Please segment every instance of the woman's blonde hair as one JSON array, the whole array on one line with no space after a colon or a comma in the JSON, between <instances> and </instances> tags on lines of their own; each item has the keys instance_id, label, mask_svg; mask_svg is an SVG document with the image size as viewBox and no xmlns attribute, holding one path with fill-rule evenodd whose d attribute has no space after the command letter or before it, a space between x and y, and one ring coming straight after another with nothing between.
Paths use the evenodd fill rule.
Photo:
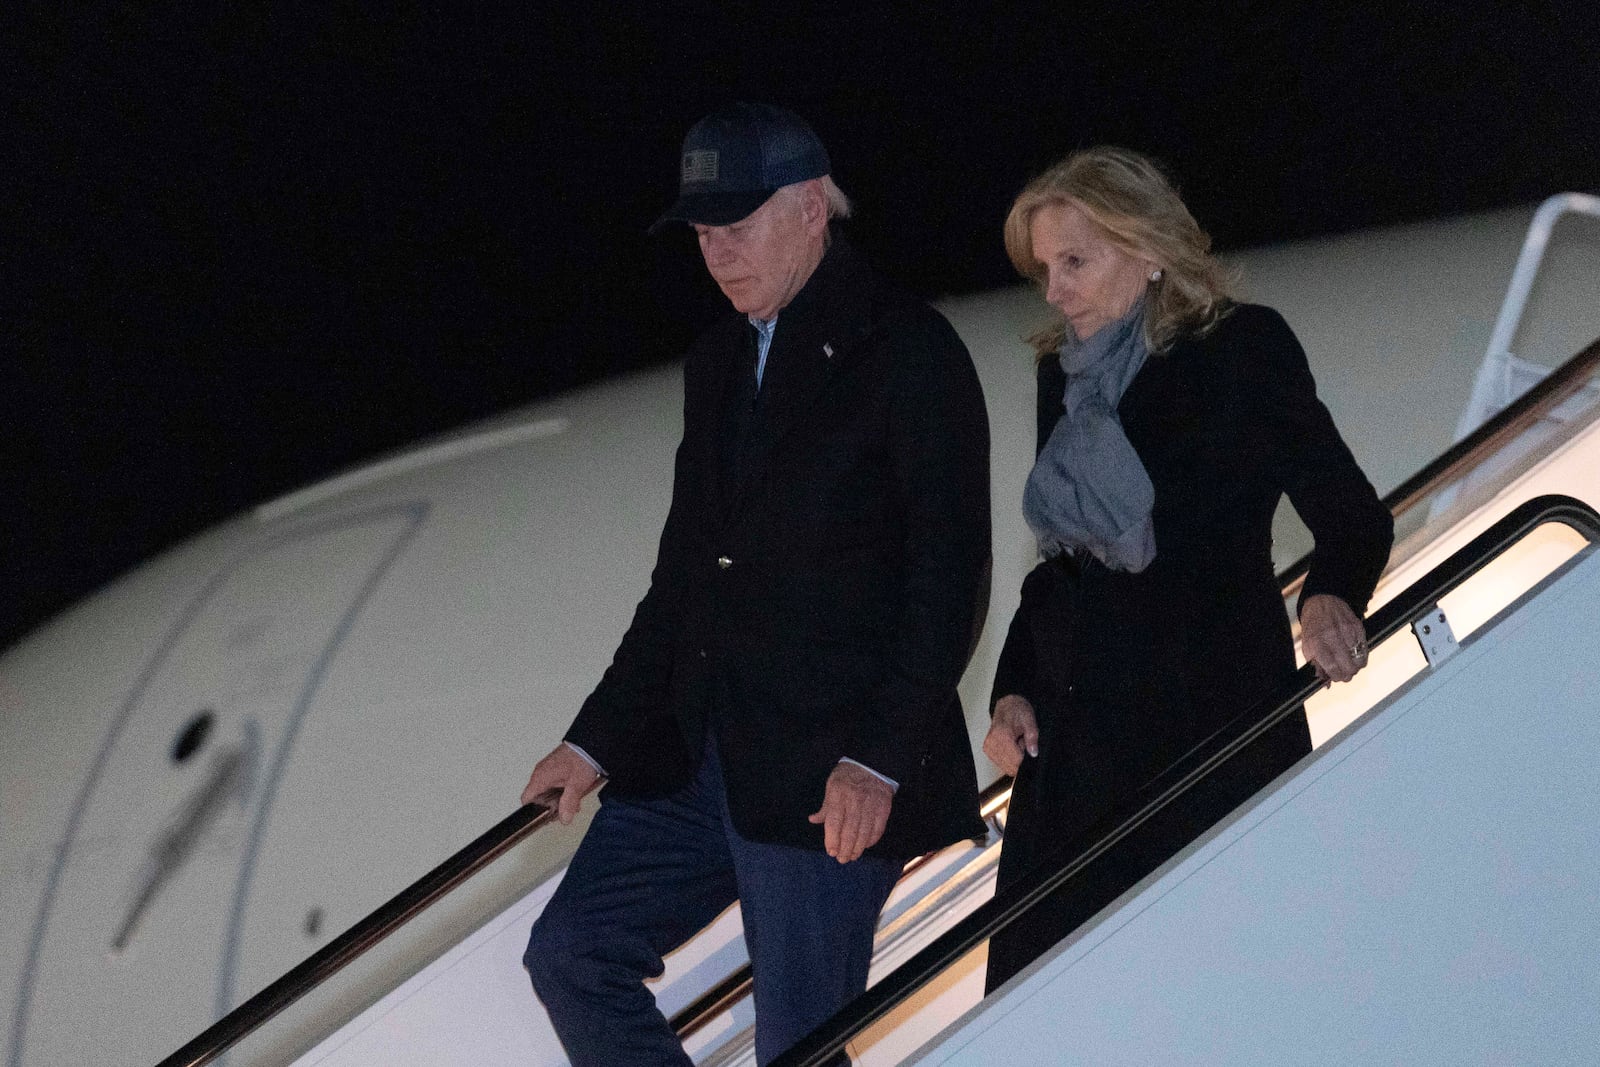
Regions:
<instances>
[{"instance_id":1,"label":"woman's blonde hair","mask_svg":"<svg viewBox=\"0 0 1600 1067\"><path fill-rule=\"evenodd\" d=\"M1181 336L1205 334L1229 312L1232 273L1210 253L1210 238L1197 224L1173 186L1153 159L1119 147L1101 146L1076 151L1028 183L1014 203L1004 224L1005 249L1020 274L1044 285L1045 269L1032 255L1031 225L1037 210L1048 205L1073 203L1083 210L1123 252L1157 263L1163 273L1160 281L1150 283L1144 330L1150 351L1162 352ZM1060 320L1029 338L1042 354L1056 349L1068 334L1067 322Z\"/></svg>"}]
</instances>

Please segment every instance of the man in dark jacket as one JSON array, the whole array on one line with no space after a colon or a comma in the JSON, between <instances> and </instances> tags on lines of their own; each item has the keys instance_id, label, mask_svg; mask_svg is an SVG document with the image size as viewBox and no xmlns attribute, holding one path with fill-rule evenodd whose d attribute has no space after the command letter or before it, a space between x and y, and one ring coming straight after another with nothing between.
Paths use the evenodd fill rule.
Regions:
<instances>
[{"instance_id":1,"label":"man in dark jacket","mask_svg":"<svg viewBox=\"0 0 1600 1067\"><path fill-rule=\"evenodd\" d=\"M956 691L986 605L990 538L987 417L968 351L941 315L883 283L829 224L849 210L820 141L801 119L781 109L741 103L702 119L684 140L679 200L661 221L692 224L708 270L736 311L695 342L685 364L684 436L676 455L673 495L649 589L602 680L557 748L533 769L523 800L559 789L558 815L568 822L603 773L610 779L600 809L559 888L534 928L525 962L573 1065L690 1063L641 980L662 973L662 958L738 898L755 975L757 1062L767 1063L864 988L877 916L907 858L981 832L971 751Z\"/></svg>"}]
</instances>

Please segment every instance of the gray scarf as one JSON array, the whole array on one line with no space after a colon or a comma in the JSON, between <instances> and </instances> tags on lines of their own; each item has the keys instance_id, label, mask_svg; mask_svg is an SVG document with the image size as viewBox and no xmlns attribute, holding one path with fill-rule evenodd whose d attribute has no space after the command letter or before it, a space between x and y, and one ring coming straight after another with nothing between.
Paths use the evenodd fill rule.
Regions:
<instances>
[{"instance_id":1,"label":"gray scarf","mask_svg":"<svg viewBox=\"0 0 1600 1067\"><path fill-rule=\"evenodd\" d=\"M1142 463L1125 434L1116 410L1121 398L1149 356L1143 333L1145 308L1143 298L1122 319L1107 325L1086 341L1068 338L1058 352L1065 375L1064 410L1029 475L1023 497L1023 514L1045 557L1079 549L1088 550L1110 569L1137 573L1145 569L1156 556L1152 511L1155 491Z\"/></svg>"}]
</instances>

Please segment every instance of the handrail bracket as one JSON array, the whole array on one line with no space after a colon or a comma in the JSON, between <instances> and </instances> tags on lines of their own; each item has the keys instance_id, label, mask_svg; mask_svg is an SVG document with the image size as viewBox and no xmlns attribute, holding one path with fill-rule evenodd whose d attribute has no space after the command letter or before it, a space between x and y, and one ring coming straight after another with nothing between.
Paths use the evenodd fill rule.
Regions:
<instances>
[{"instance_id":1,"label":"handrail bracket","mask_svg":"<svg viewBox=\"0 0 1600 1067\"><path fill-rule=\"evenodd\" d=\"M1429 608L1424 615L1412 622L1411 629L1422 650L1430 669L1437 669L1458 650L1459 645L1444 611L1435 604Z\"/></svg>"}]
</instances>

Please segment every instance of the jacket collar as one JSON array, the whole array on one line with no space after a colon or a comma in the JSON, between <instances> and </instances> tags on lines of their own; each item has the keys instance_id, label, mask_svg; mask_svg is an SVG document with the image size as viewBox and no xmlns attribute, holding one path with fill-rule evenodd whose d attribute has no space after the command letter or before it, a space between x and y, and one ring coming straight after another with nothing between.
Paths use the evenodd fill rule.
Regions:
<instances>
[{"instance_id":1,"label":"jacket collar","mask_svg":"<svg viewBox=\"0 0 1600 1067\"><path fill-rule=\"evenodd\" d=\"M791 402L794 384L817 383L817 372L839 366L851 356L870 327L870 288L872 276L859 253L841 236L836 234L816 269L792 301L779 313L769 358L769 367L781 378L771 394L763 383L764 402Z\"/></svg>"},{"instance_id":2,"label":"jacket collar","mask_svg":"<svg viewBox=\"0 0 1600 1067\"><path fill-rule=\"evenodd\" d=\"M802 421L806 411L818 400L830 381L855 360L871 327L871 288L874 278L859 253L837 232L814 272L792 301L779 313L760 393L761 416L752 433L730 503L735 507L765 468L775 446ZM745 346L740 346L739 359L744 359ZM734 373L749 373L741 367Z\"/></svg>"}]
</instances>

